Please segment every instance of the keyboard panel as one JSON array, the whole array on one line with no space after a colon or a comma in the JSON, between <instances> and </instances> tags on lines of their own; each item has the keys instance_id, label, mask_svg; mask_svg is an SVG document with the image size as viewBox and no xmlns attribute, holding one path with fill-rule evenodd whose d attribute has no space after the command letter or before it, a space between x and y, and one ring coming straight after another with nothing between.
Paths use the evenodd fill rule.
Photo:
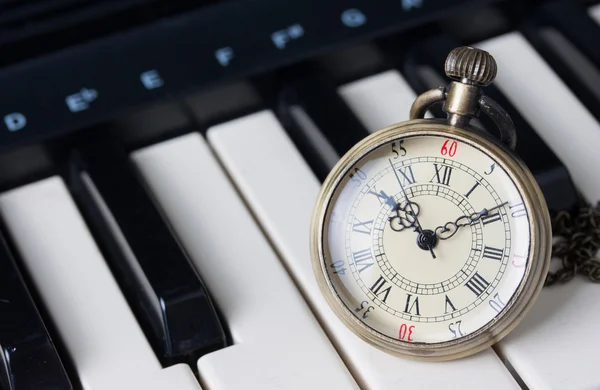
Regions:
<instances>
[{"instance_id":1,"label":"keyboard panel","mask_svg":"<svg viewBox=\"0 0 600 390\"><path fill-rule=\"evenodd\" d=\"M413 1L407 2L383 0L361 2L360 7L349 5L346 0L309 0L286 3L276 0L253 0L254 1L231 2L170 18L163 21L47 55L40 61L14 65L0 74L0 85L13 92L0 101L4 111L0 115L9 115L16 131L0 132L0 148L38 142L115 118L123 113L123 108L181 96L192 88L199 89L213 85L215 80L228 81L288 65L291 58L298 60L306 59L359 37L383 35L390 30L403 30L417 23L423 23L432 13L455 12L499 0L465 0L449 3L444 0ZM342 15L347 10L357 10L369 18L369 22L358 26ZM180 61L182 52L186 59Z\"/></svg>"}]
</instances>

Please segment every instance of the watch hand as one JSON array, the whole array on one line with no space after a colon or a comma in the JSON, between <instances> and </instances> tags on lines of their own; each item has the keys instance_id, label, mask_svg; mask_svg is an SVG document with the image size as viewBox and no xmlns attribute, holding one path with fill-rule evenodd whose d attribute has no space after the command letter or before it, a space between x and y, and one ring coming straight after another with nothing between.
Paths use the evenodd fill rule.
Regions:
<instances>
[{"instance_id":1,"label":"watch hand","mask_svg":"<svg viewBox=\"0 0 600 390\"><path fill-rule=\"evenodd\" d=\"M420 206L416 203L411 201L407 201L407 204L401 207L401 203L397 203L393 210L396 212L396 215L388 218L392 230L399 232L412 227L416 230L418 228L416 225L417 220L416 217L420 212ZM396 224L394 224L394 220L398 220ZM402 212L406 215L404 216L400 213ZM414 211L414 207L416 207L416 211ZM407 208L412 208L408 211Z\"/></svg>"},{"instance_id":2,"label":"watch hand","mask_svg":"<svg viewBox=\"0 0 600 390\"><path fill-rule=\"evenodd\" d=\"M484 216L489 214L490 212L505 206L509 202L505 202L501 204L489 209L483 208L480 212L472 214L469 216L464 215L457 218L454 222L450 221L443 225L437 227L434 231L438 239L442 240L446 240L450 238L456 234L461 227L469 226L478 221Z\"/></svg>"},{"instance_id":3,"label":"watch hand","mask_svg":"<svg viewBox=\"0 0 600 390\"><path fill-rule=\"evenodd\" d=\"M420 233L424 232L423 231L422 227L419 222L417 213L414 212L413 204L418 205L414 202L409 201L409 198L404 187L392 162L391 159L388 159L393 172L400 186L402 191L404 194L411 212L415 219L415 224L416 222L415 229ZM431 254L434 259L436 258L435 254L431 245L429 245L428 248Z\"/></svg>"}]
</instances>

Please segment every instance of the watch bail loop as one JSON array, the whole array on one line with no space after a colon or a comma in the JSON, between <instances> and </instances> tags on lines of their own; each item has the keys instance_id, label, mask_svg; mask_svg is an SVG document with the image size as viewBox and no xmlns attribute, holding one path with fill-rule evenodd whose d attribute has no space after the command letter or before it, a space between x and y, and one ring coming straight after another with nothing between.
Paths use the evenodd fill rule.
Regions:
<instances>
[{"instance_id":1,"label":"watch bail loop","mask_svg":"<svg viewBox=\"0 0 600 390\"><path fill-rule=\"evenodd\" d=\"M514 150L516 146L516 132L514 124L508 113L495 101L482 93L482 88L492 83L496 76L497 66L493 57L485 51L470 47L458 47L450 52L445 63L445 72L448 77L454 80L446 87L439 87L424 92L417 97L410 109L410 119L423 119L427 111L432 105L443 102L443 110L448 114L447 119L449 124L456 127L467 128L471 120L478 117L481 111L489 116L499 129L500 141L507 146L510 150Z\"/></svg>"}]
</instances>

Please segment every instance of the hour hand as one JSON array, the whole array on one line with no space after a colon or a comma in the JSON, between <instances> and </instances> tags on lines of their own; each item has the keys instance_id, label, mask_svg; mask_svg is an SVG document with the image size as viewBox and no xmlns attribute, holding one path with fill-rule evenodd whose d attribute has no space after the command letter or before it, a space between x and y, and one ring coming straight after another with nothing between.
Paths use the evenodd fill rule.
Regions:
<instances>
[{"instance_id":1,"label":"hour hand","mask_svg":"<svg viewBox=\"0 0 600 390\"><path fill-rule=\"evenodd\" d=\"M406 229L413 228L414 232L420 228L417 217L420 212L420 206L416 202L408 201L407 200L406 204L397 203L393 209L394 215L388 218L389 223L392 230L397 231L402 231Z\"/></svg>"},{"instance_id":2,"label":"hour hand","mask_svg":"<svg viewBox=\"0 0 600 390\"><path fill-rule=\"evenodd\" d=\"M437 238L441 240L446 240L454 236L458 231L462 227L468 226L479 221L483 217L487 215L492 211L500 208L509 203L505 202L501 204L489 209L483 208L480 212L472 214L469 216L464 215L459 217L453 223L452 221L448 222L443 225L437 227L434 232Z\"/></svg>"}]
</instances>

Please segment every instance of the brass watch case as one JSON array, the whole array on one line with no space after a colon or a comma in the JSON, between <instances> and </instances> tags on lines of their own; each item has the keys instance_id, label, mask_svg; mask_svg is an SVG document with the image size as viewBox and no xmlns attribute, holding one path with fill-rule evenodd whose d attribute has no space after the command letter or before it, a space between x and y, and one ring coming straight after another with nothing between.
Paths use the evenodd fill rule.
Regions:
<instances>
[{"instance_id":1,"label":"brass watch case","mask_svg":"<svg viewBox=\"0 0 600 390\"><path fill-rule=\"evenodd\" d=\"M471 127L462 128L449 125L447 121L440 119L415 119L386 127L370 135L357 144L340 159L326 179L317 198L311 222L310 239L310 250L313 269L320 289L326 300L339 319L361 339L390 354L415 360L440 361L457 359L477 353L498 342L513 330L523 319L535 302L544 284L550 263L552 239L551 221L545 199L531 172L519 158L505 146L477 128ZM345 305L338 296L327 273L327 254L325 245L333 194L349 171L362 157L377 148L392 141L408 137L429 135L444 136L451 137L477 148L493 157L506 172L522 195L530 225L531 246L522 282L506 306L494 319L478 330L459 339L437 343L415 343L399 340L380 334L360 321Z\"/></svg>"}]
</instances>

